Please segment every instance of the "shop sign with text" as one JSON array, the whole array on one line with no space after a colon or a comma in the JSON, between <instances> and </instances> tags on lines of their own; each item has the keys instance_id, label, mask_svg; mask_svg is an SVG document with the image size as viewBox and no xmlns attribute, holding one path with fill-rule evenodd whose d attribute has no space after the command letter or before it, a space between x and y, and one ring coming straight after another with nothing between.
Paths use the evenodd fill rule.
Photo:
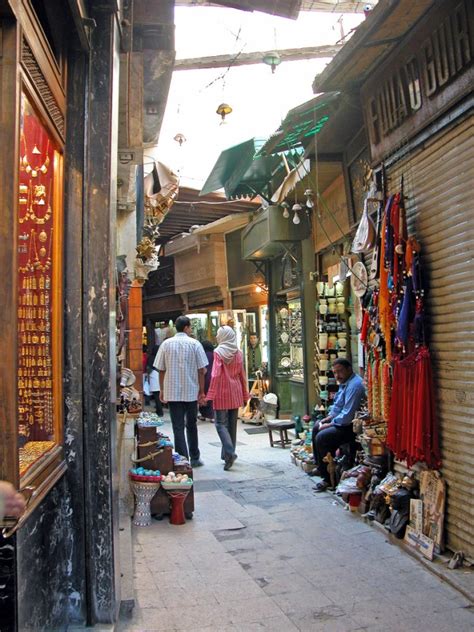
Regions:
<instances>
[{"instance_id":1,"label":"shop sign with text","mask_svg":"<svg viewBox=\"0 0 474 632\"><path fill-rule=\"evenodd\" d=\"M415 133L471 90L474 80L473 66L474 50L474 0L460 0L456 2L444 2L442 7L430 13L425 21L420 24L363 86L362 93L365 117L370 139L372 159L377 160L401 146Z\"/></svg>"}]
</instances>

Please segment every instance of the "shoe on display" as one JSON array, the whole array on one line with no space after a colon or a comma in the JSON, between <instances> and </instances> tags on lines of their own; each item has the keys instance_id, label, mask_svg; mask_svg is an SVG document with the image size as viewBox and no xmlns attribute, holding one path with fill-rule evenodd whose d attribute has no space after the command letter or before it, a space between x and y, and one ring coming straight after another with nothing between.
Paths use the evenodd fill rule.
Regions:
<instances>
[{"instance_id":1,"label":"shoe on display","mask_svg":"<svg viewBox=\"0 0 474 632\"><path fill-rule=\"evenodd\" d=\"M230 459L226 460L225 464L223 469L226 471L230 470L234 463L237 458L237 455L233 455Z\"/></svg>"},{"instance_id":2,"label":"shoe on display","mask_svg":"<svg viewBox=\"0 0 474 632\"><path fill-rule=\"evenodd\" d=\"M202 462L199 458L198 460L191 461L191 467L194 468L200 467L204 465L203 460Z\"/></svg>"}]
</instances>

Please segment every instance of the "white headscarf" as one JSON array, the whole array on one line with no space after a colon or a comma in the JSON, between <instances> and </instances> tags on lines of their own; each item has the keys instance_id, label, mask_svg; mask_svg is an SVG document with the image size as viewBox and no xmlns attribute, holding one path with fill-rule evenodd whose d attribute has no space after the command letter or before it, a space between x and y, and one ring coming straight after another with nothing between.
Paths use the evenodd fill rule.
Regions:
<instances>
[{"instance_id":1,"label":"white headscarf","mask_svg":"<svg viewBox=\"0 0 474 632\"><path fill-rule=\"evenodd\" d=\"M229 326L225 325L218 329L216 337L218 345L215 351L222 359L227 364L233 360L238 350L235 331Z\"/></svg>"}]
</instances>

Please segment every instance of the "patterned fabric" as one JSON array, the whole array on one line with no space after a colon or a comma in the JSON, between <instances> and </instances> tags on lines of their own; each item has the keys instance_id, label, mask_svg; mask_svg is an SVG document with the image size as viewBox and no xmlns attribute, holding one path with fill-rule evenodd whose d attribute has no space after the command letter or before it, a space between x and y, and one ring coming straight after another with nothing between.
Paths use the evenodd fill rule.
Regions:
<instances>
[{"instance_id":1,"label":"patterned fabric","mask_svg":"<svg viewBox=\"0 0 474 632\"><path fill-rule=\"evenodd\" d=\"M201 343L182 332L165 340L160 347L154 365L160 371L165 371L163 395L165 401L172 402L186 402L197 401L199 391L198 370L207 366L208 361Z\"/></svg>"},{"instance_id":2,"label":"patterned fabric","mask_svg":"<svg viewBox=\"0 0 474 632\"><path fill-rule=\"evenodd\" d=\"M244 371L242 351L238 351L235 355L234 359L228 364L224 363L222 358L215 353L210 387L206 398L213 401L213 406L215 410L227 410L236 409L244 405L249 398L247 386L247 379Z\"/></svg>"}]
</instances>

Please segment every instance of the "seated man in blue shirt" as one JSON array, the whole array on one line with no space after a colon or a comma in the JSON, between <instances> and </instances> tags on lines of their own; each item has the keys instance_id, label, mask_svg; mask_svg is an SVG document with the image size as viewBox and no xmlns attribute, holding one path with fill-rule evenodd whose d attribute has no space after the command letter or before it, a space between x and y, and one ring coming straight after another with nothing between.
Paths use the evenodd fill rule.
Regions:
<instances>
[{"instance_id":1,"label":"seated man in blue shirt","mask_svg":"<svg viewBox=\"0 0 474 632\"><path fill-rule=\"evenodd\" d=\"M339 384L339 388L336 394L328 416L314 425L312 437L314 457L319 474L324 479L315 486L315 491L320 492L325 491L330 485L330 479L327 466L323 459L330 452L334 456L336 450L343 444L352 441L354 437L352 422L355 414L358 409L365 394L365 389L362 378L354 373L350 362L344 358L337 358L334 362L332 368L333 374Z\"/></svg>"}]
</instances>

